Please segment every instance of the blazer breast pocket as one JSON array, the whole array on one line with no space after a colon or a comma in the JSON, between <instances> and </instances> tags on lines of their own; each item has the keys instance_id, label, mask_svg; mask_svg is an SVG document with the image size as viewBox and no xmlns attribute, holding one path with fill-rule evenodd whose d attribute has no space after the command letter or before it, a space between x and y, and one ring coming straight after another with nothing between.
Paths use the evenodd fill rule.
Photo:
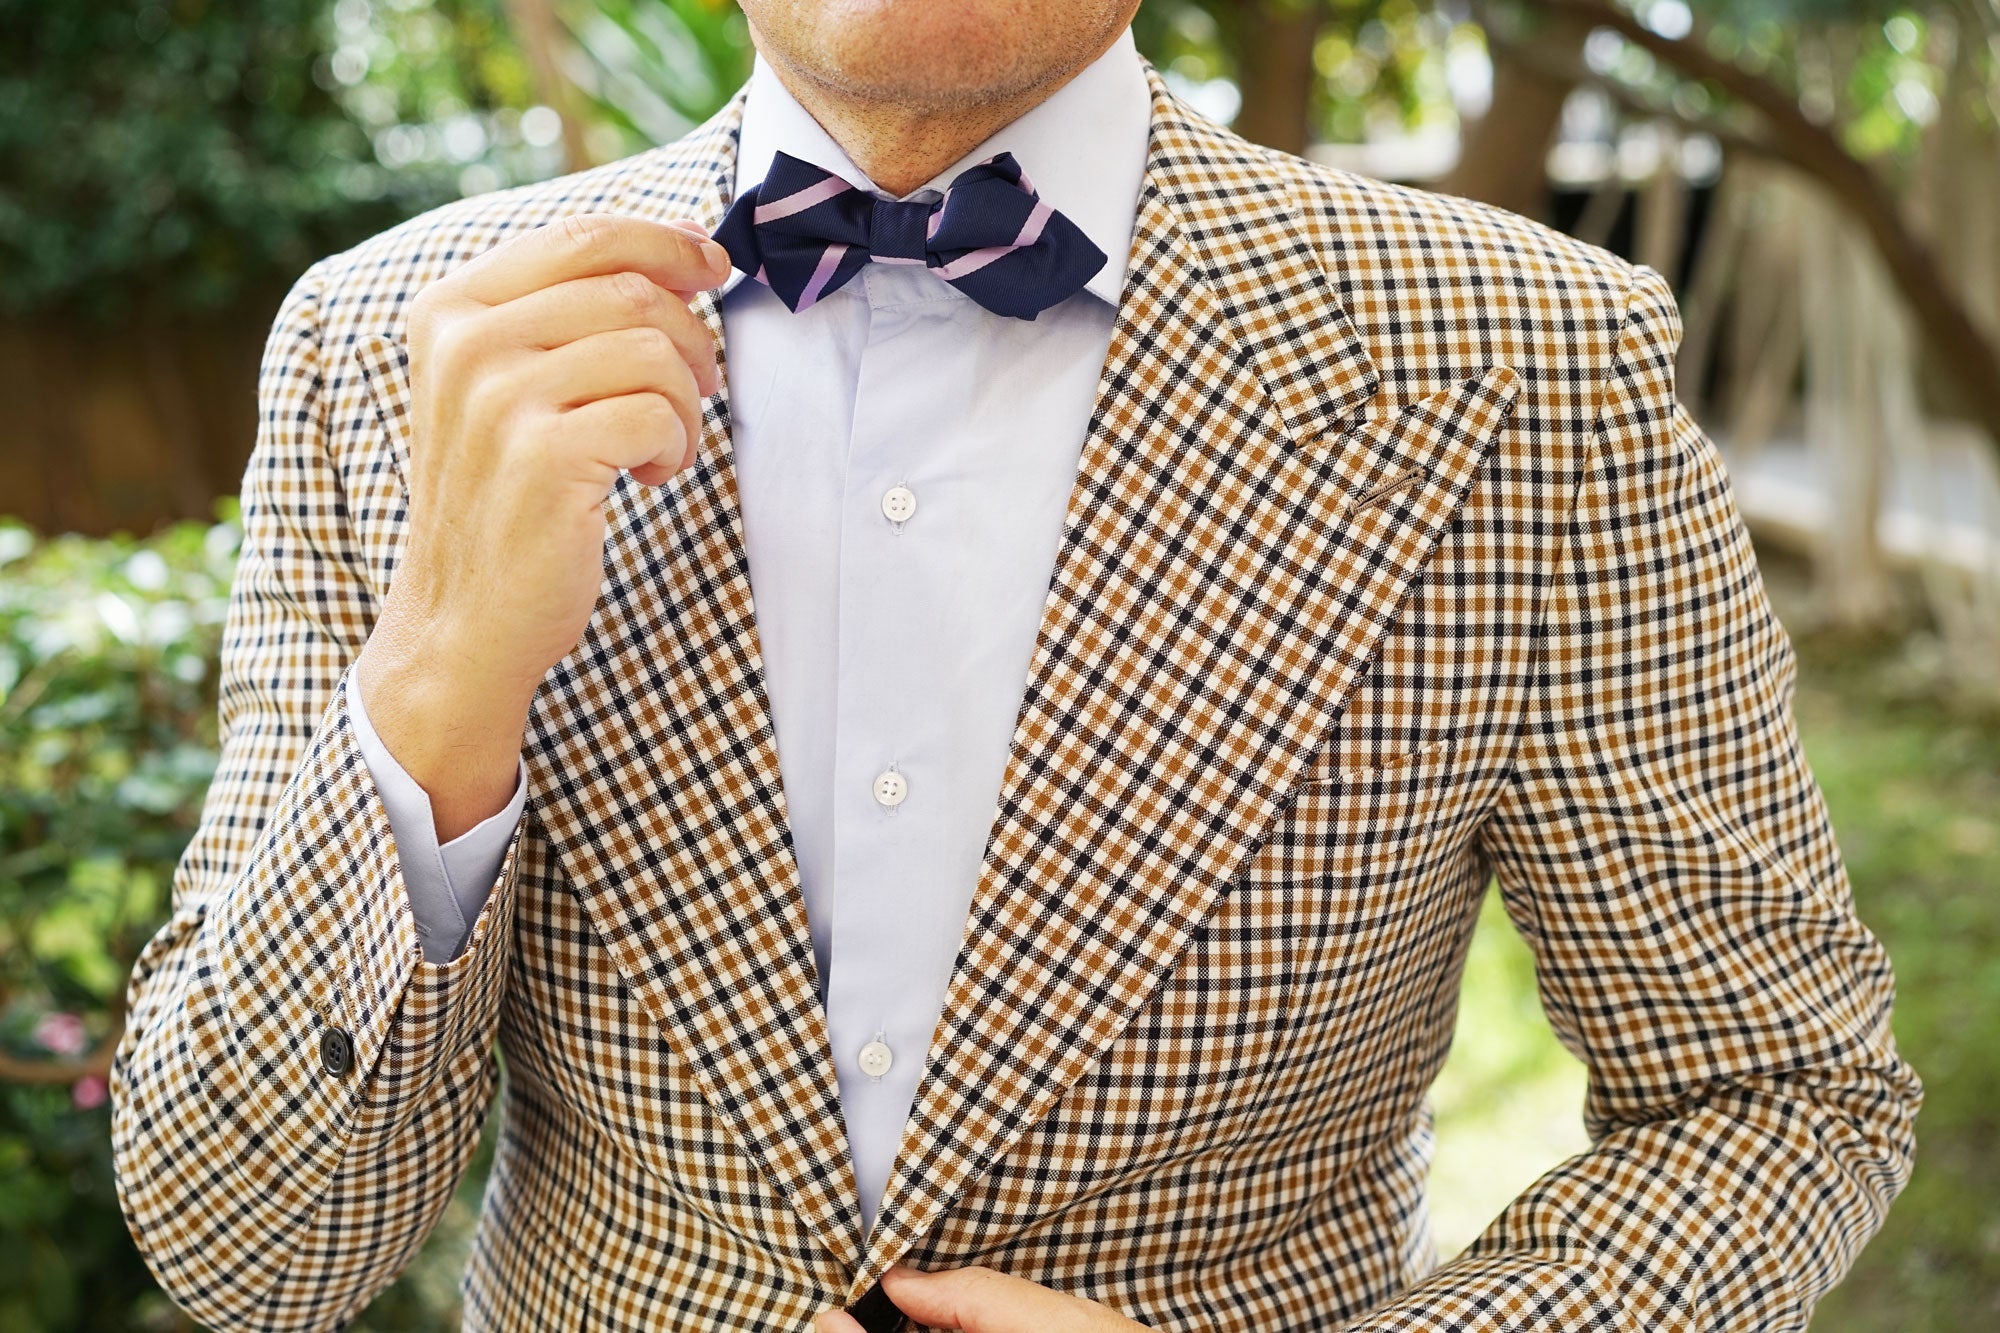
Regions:
<instances>
[{"instance_id":1,"label":"blazer breast pocket","mask_svg":"<svg viewBox=\"0 0 2000 1333\"><path fill-rule=\"evenodd\" d=\"M1356 882L1396 878L1423 863L1436 850L1435 835L1456 762L1455 740L1446 736L1414 750L1391 753L1368 752L1338 743L1311 761L1287 794L1254 869L1283 882L1341 881Z\"/></svg>"}]
</instances>

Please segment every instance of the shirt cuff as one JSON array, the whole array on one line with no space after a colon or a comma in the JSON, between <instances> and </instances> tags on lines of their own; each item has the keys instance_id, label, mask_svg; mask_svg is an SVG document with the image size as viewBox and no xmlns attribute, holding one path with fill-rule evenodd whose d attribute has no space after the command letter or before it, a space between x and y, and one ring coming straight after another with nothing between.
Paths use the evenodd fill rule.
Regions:
<instances>
[{"instance_id":1,"label":"shirt cuff","mask_svg":"<svg viewBox=\"0 0 2000 1333\"><path fill-rule=\"evenodd\" d=\"M441 847L438 841L433 810L426 791L391 755L368 719L356 678L349 676L346 693L350 722L371 777L382 800L398 852L400 866L425 960L439 964L457 957L494 884L526 799L525 759L517 759L517 783L507 806Z\"/></svg>"}]
</instances>

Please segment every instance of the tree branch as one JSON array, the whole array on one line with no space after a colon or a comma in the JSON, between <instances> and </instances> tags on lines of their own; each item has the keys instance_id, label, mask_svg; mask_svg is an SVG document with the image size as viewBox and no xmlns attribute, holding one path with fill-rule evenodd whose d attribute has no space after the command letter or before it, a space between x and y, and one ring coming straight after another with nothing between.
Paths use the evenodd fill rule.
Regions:
<instances>
[{"instance_id":1,"label":"tree branch","mask_svg":"<svg viewBox=\"0 0 2000 1333\"><path fill-rule=\"evenodd\" d=\"M2000 348L1976 322L1940 270L1926 241L1909 222L1872 168L1847 152L1833 132L1806 117L1791 92L1712 52L1700 27L1677 39L1655 33L1622 7L1607 0L1541 0L1543 9L1610 29L1687 77L1713 83L1740 104L1757 112L1770 130L1772 147L1823 185L1862 224L1926 334L1931 356L1957 389L1972 416L2000 449Z\"/></svg>"},{"instance_id":2,"label":"tree branch","mask_svg":"<svg viewBox=\"0 0 2000 1333\"><path fill-rule=\"evenodd\" d=\"M1753 133L1712 117L1691 117L1668 106L1647 99L1629 87L1587 69L1574 68L1544 59L1531 46L1489 36L1489 49L1503 50L1523 66L1552 79L1560 78L1576 86L1594 88L1635 118L1678 121L1685 128L1710 136L1729 149L1762 158L1793 162L1780 147L1757 137Z\"/></svg>"}]
</instances>

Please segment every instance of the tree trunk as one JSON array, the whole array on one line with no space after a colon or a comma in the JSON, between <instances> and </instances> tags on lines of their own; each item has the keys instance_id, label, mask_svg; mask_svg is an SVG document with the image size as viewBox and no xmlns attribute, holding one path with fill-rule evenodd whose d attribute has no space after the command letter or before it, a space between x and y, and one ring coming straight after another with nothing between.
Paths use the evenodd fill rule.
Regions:
<instances>
[{"instance_id":1,"label":"tree trunk","mask_svg":"<svg viewBox=\"0 0 2000 1333\"><path fill-rule=\"evenodd\" d=\"M1460 159L1437 187L1444 192L1485 202L1531 217L1545 218L1548 201L1546 158L1565 103L1577 82L1561 73L1579 66L1586 27L1550 20L1532 39L1536 55L1531 59L1511 43L1492 43L1493 97L1486 112L1462 132Z\"/></svg>"},{"instance_id":2,"label":"tree trunk","mask_svg":"<svg viewBox=\"0 0 2000 1333\"><path fill-rule=\"evenodd\" d=\"M1238 0L1235 9L1238 29L1239 83L1243 100L1232 128L1246 139L1301 156L1311 139L1311 99L1317 77L1313 62L1313 48L1325 15L1318 0L1289 5L1279 0Z\"/></svg>"},{"instance_id":3,"label":"tree trunk","mask_svg":"<svg viewBox=\"0 0 2000 1333\"><path fill-rule=\"evenodd\" d=\"M536 97L560 116L564 159L562 170L569 171L593 165L584 130L584 122L576 90L562 71L559 49L566 40L552 0L506 0L506 14L515 38L527 58Z\"/></svg>"}]
</instances>

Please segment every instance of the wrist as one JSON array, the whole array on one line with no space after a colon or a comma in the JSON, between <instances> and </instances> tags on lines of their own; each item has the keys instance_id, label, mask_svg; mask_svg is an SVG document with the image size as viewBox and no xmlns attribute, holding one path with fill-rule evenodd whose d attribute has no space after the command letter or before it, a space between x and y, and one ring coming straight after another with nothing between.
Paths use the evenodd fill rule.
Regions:
<instances>
[{"instance_id":1,"label":"wrist","mask_svg":"<svg viewBox=\"0 0 2000 1333\"><path fill-rule=\"evenodd\" d=\"M418 634L384 614L356 661L351 685L362 692L369 720L383 746L429 798L438 841L446 843L506 807L517 786L520 753L534 690L478 668L478 654L453 646L464 643L442 626L433 626Z\"/></svg>"},{"instance_id":2,"label":"wrist","mask_svg":"<svg viewBox=\"0 0 2000 1333\"><path fill-rule=\"evenodd\" d=\"M355 666L365 689L374 690L376 679L393 680L396 689L431 711L434 719L473 731L523 726L540 682L540 672L521 669L508 659L504 644L493 635L494 618L460 614L456 607L420 589L414 570L406 566L385 596L381 611Z\"/></svg>"}]
</instances>

